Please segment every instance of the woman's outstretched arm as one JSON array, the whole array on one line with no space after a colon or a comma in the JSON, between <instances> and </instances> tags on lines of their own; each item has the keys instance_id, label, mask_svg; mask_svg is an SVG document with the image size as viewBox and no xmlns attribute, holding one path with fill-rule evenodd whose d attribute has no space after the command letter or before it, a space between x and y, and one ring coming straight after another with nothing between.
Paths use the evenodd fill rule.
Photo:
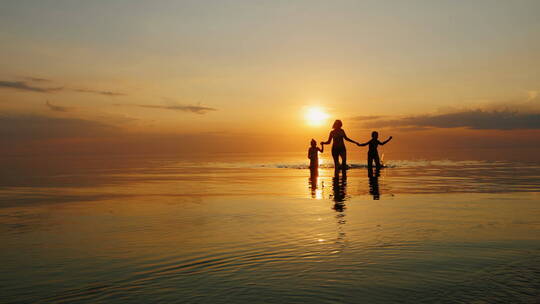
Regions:
<instances>
[{"instance_id":1,"label":"woman's outstretched arm","mask_svg":"<svg viewBox=\"0 0 540 304\"><path fill-rule=\"evenodd\" d=\"M344 131L343 132L344 139L348 141L356 144L359 145L359 143L347 137Z\"/></svg>"},{"instance_id":2,"label":"woman's outstretched arm","mask_svg":"<svg viewBox=\"0 0 540 304\"><path fill-rule=\"evenodd\" d=\"M328 140L325 142L321 142L321 145L330 144L332 140L332 132L333 132L332 130L329 134Z\"/></svg>"},{"instance_id":3,"label":"woman's outstretched arm","mask_svg":"<svg viewBox=\"0 0 540 304\"><path fill-rule=\"evenodd\" d=\"M368 145L370 141L363 143L357 143L358 146L367 146Z\"/></svg>"}]
</instances>

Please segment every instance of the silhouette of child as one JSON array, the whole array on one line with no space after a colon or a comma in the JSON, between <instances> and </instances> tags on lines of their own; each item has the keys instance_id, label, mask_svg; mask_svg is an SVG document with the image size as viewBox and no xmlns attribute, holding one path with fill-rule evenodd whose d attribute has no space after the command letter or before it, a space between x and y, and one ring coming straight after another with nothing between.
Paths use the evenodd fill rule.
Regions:
<instances>
[{"instance_id":1,"label":"silhouette of child","mask_svg":"<svg viewBox=\"0 0 540 304\"><path fill-rule=\"evenodd\" d=\"M383 145L389 142L392 138L392 136L389 137L386 141L382 142L381 143L378 139L378 132L374 131L372 133L372 139L365 143L359 144L356 145L360 146L364 146L369 145L368 153L367 158L367 162L368 168L372 168L372 162L374 161L377 169L381 168L381 166L377 148L378 148L378 145Z\"/></svg>"},{"instance_id":2,"label":"silhouette of child","mask_svg":"<svg viewBox=\"0 0 540 304\"><path fill-rule=\"evenodd\" d=\"M324 149L324 146L322 146L322 148L317 147L317 143L313 138L311 141L311 146L308 150L308 157L310 160L310 170L314 170L318 168L318 152L320 152L322 153Z\"/></svg>"}]
</instances>

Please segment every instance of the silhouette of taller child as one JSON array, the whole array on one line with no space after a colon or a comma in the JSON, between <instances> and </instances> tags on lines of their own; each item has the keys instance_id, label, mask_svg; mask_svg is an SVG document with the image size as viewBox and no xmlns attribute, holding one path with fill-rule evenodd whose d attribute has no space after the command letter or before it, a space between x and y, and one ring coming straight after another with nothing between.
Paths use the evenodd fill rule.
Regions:
<instances>
[{"instance_id":1,"label":"silhouette of taller child","mask_svg":"<svg viewBox=\"0 0 540 304\"><path fill-rule=\"evenodd\" d=\"M378 149L377 149L379 145L384 145L389 142L392 138L392 136L389 137L386 141L382 142L381 143L378 139L378 132L374 131L372 133L372 139L365 143L361 144L357 143L358 146L364 146L369 145L368 153L367 158L367 162L368 168L372 168L372 163L375 162L376 168L379 169L381 168L381 165L378 153Z\"/></svg>"}]
</instances>

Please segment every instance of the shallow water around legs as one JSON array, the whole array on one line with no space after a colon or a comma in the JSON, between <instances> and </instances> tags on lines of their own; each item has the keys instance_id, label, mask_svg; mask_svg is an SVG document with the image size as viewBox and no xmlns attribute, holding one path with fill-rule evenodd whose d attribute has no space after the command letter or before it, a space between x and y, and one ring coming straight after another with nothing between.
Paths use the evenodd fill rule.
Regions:
<instances>
[{"instance_id":1,"label":"shallow water around legs","mask_svg":"<svg viewBox=\"0 0 540 304\"><path fill-rule=\"evenodd\" d=\"M144 163L135 160L122 166L103 166L100 161L87 162L87 167L39 168L32 176L11 174L2 177L0 191L0 240L2 244L0 274L0 303L7 303L304 303L538 303L540 285L540 165L534 163L484 162L395 162L379 172L370 172L360 166L336 176L331 168L320 169L317 176L311 176L308 170L298 169L294 162L277 164L267 161L212 162L151 159Z\"/></svg>"}]
</instances>

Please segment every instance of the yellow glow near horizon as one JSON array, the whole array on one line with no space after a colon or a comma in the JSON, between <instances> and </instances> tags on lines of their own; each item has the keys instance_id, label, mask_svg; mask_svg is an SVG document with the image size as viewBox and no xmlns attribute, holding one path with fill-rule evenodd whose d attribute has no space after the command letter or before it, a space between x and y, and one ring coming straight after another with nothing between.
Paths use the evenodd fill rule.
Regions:
<instances>
[{"instance_id":1,"label":"yellow glow near horizon","mask_svg":"<svg viewBox=\"0 0 540 304\"><path fill-rule=\"evenodd\" d=\"M313 126L319 126L325 123L329 116L324 110L318 107L312 107L308 108L305 114L305 118L307 122L308 125Z\"/></svg>"}]
</instances>

